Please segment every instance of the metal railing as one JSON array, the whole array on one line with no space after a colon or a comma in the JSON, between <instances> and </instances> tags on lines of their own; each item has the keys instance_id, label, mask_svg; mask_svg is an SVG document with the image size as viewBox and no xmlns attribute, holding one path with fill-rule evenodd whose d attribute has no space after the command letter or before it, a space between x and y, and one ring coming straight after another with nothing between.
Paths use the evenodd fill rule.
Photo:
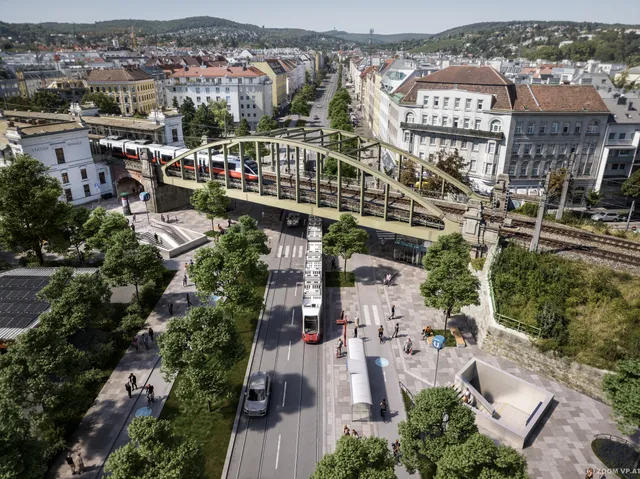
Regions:
<instances>
[{"instance_id":1,"label":"metal railing","mask_svg":"<svg viewBox=\"0 0 640 479\"><path fill-rule=\"evenodd\" d=\"M410 400L413 406L414 403L415 405L415 400L414 396L408 388L408 387L401 382L399 380L399 386L400 384L401 391L405 392L407 396Z\"/></svg>"}]
</instances>

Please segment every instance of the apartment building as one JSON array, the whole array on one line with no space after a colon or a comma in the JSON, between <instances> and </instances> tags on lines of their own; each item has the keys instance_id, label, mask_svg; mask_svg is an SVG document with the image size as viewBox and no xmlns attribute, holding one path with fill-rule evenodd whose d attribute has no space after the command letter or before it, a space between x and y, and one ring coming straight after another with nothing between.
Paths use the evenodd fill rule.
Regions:
<instances>
[{"instance_id":1,"label":"apartment building","mask_svg":"<svg viewBox=\"0 0 640 479\"><path fill-rule=\"evenodd\" d=\"M115 99L123 115L132 115L137 112L147 114L158 107L156 92L156 88L153 77L138 68L127 69L121 68L106 70L93 70L88 74L87 82L89 93L98 92L104 93Z\"/></svg>"},{"instance_id":2,"label":"apartment building","mask_svg":"<svg viewBox=\"0 0 640 479\"><path fill-rule=\"evenodd\" d=\"M244 118L248 121L251 128L255 129L261 117L265 115L273 116L272 82L268 75L254 66L246 67L213 67L187 68L177 71L171 75L166 91L167 100L170 105L175 97L180 105L189 96L197 107L211 102L225 100L227 104L227 108L237 122Z\"/></svg>"},{"instance_id":3,"label":"apartment building","mask_svg":"<svg viewBox=\"0 0 640 479\"><path fill-rule=\"evenodd\" d=\"M267 59L263 61L252 62L252 66L265 73L271 81L272 95L271 94L272 106L273 115L277 113L288 104L287 97L287 71L278 59Z\"/></svg>"}]
</instances>

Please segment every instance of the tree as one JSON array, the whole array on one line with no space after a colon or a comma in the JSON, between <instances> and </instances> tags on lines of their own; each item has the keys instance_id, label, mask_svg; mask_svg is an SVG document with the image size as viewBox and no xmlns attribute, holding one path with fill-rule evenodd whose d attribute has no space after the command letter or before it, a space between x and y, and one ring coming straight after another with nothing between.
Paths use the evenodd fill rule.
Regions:
<instances>
[{"instance_id":1,"label":"tree","mask_svg":"<svg viewBox=\"0 0 640 479\"><path fill-rule=\"evenodd\" d=\"M234 119L228 108L225 100L219 100L221 101L214 102L209 105L209 107L213 113L215 119L221 130L223 129L225 138L227 135L227 131L233 127Z\"/></svg>"},{"instance_id":2,"label":"tree","mask_svg":"<svg viewBox=\"0 0 640 479\"><path fill-rule=\"evenodd\" d=\"M117 286L124 286L128 284L134 284L136 292L136 298L139 303L139 285L152 281L156 281L162 277L164 270L162 258L157 248L152 245L139 243L134 233L130 231L121 231L115 235L113 241L107 249L101 271L111 284Z\"/></svg>"},{"instance_id":3,"label":"tree","mask_svg":"<svg viewBox=\"0 0 640 479\"><path fill-rule=\"evenodd\" d=\"M310 84L311 82L311 77L310 72L309 70L305 70L305 84Z\"/></svg>"},{"instance_id":4,"label":"tree","mask_svg":"<svg viewBox=\"0 0 640 479\"><path fill-rule=\"evenodd\" d=\"M413 187L415 185L417 177L417 166L415 162L410 159L408 159L402 162L402 169L399 180L404 185Z\"/></svg>"},{"instance_id":5,"label":"tree","mask_svg":"<svg viewBox=\"0 0 640 479\"><path fill-rule=\"evenodd\" d=\"M117 233L124 231L130 231L127 220L123 214L114 212L108 212L102 207L98 207L91 211L89 218L84 225L87 247L105 252L115 239Z\"/></svg>"},{"instance_id":6,"label":"tree","mask_svg":"<svg viewBox=\"0 0 640 479\"><path fill-rule=\"evenodd\" d=\"M636 198L640 198L640 170L638 170L629 177L623 184L621 189L624 194L631 197Z\"/></svg>"},{"instance_id":7,"label":"tree","mask_svg":"<svg viewBox=\"0 0 640 479\"><path fill-rule=\"evenodd\" d=\"M195 105L192 99L188 96L187 96L180 107L179 111L183 118L183 124L190 125L194 118L196 111Z\"/></svg>"},{"instance_id":8,"label":"tree","mask_svg":"<svg viewBox=\"0 0 640 479\"><path fill-rule=\"evenodd\" d=\"M41 109L51 112L58 109L62 106L63 102L60 96L53 92L46 90L41 90L34 94L31 100L34 106Z\"/></svg>"},{"instance_id":9,"label":"tree","mask_svg":"<svg viewBox=\"0 0 640 479\"><path fill-rule=\"evenodd\" d=\"M84 260L84 255L81 249L87 239L85 225L90 216L90 211L83 207L77 207L70 204L63 204L65 210L64 214L61 214L59 225L59 234L51 238L47 246L47 250L67 255L70 247L74 249L73 255L83 262Z\"/></svg>"},{"instance_id":10,"label":"tree","mask_svg":"<svg viewBox=\"0 0 640 479\"><path fill-rule=\"evenodd\" d=\"M243 137L250 136L250 129L249 124L246 118L242 118L236 127L234 133L235 137ZM247 155L255 159L255 146L253 142L244 142L243 147L244 155ZM237 146L232 148L232 151L239 153L239 146Z\"/></svg>"},{"instance_id":11,"label":"tree","mask_svg":"<svg viewBox=\"0 0 640 479\"><path fill-rule=\"evenodd\" d=\"M392 479L396 477L394 470L395 462L387 443L385 439L378 437L355 438L351 436L343 436L337 441L335 452L323 456L317 464L315 472L311 475L311 479L331 479L335 478L348 479L362 479L366 478L385 479Z\"/></svg>"},{"instance_id":12,"label":"tree","mask_svg":"<svg viewBox=\"0 0 640 479\"><path fill-rule=\"evenodd\" d=\"M271 131L278 128L278 124L276 120L271 117L267 115L265 115L259 120L256 131L259 133Z\"/></svg>"},{"instance_id":13,"label":"tree","mask_svg":"<svg viewBox=\"0 0 640 479\"><path fill-rule=\"evenodd\" d=\"M220 134L220 125L212 109L207 105L201 104L197 109L189 125L189 134L187 138L186 145L191 148L195 148L201 144L203 136L210 137L218 137Z\"/></svg>"},{"instance_id":14,"label":"tree","mask_svg":"<svg viewBox=\"0 0 640 479\"><path fill-rule=\"evenodd\" d=\"M640 360L635 359L633 360L620 360L616 365L616 372L606 374L603 379L603 390L612 407L614 418L620 431L629 435L634 433L640 425Z\"/></svg>"},{"instance_id":15,"label":"tree","mask_svg":"<svg viewBox=\"0 0 640 479\"><path fill-rule=\"evenodd\" d=\"M466 442L448 447L437 464L437 472L436 479L471 479L475 478L498 479L528 479L526 458L511 447L502 445L497 445L489 438L478 433L474 433Z\"/></svg>"},{"instance_id":16,"label":"tree","mask_svg":"<svg viewBox=\"0 0 640 479\"><path fill-rule=\"evenodd\" d=\"M426 279L420 286L420 293L423 297L426 306L445 311L445 330L447 325L447 321L453 311L468 305L479 305L478 289L480 284L478 279L468 268L469 258L463 258L454 251L446 251L441 255L438 266L429 271Z\"/></svg>"},{"instance_id":17,"label":"tree","mask_svg":"<svg viewBox=\"0 0 640 479\"><path fill-rule=\"evenodd\" d=\"M177 110L179 110L179 105L177 97L174 96L172 100L172 107Z\"/></svg>"},{"instance_id":18,"label":"tree","mask_svg":"<svg viewBox=\"0 0 640 479\"><path fill-rule=\"evenodd\" d=\"M587 209L587 211L596 206L601 200L603 196L602 193L592 190L590 190L585 197L585 201Z\"/></svg>"},{"instance_id":19,"label":"tree","mask_svg":"<svg viewBox=\"0 0 640 479\"><path fill-rule=\"evenodd\" d=\"M436 167L448 174L458 181L465 183L462 172L465 162L463 158L459 154L456 148L453 153L441 151L437 153ZM432 191L441 191L443 179L435 176L431 176L422 182L423 188ZM456 193L459 191L457 187L445 182L444 187L444 193Z\"/></svg>"},{"instance_id":20,"label":"tree","mask_svg":"<svg viewBox=\"0 0 640 479\"><path fill-rule=\"evenodd\" d=\"M460 233L454 233L442 236L428 248L426 253L423 258L423 266L425 270L430 271L440 265L441 259L444 252L451 251L456 253L462 258L469 258L470 246L463 238Z\"/></svg>"},{"instance_id":21,"label":"tree","mask_svg":"<svg viewBox=\"0 0 640 479\"><path fill-rule=\"evenodd\" d=\"M211 230L215 227L213 222L214 218L228 218L227 208L230 206L230 199L226 196L224 187L219 183L215 181L208 181L203 188L197 189L193 194L190 201L192 205L197 212L205 214L207 218L211 220Z\"/></svg>"},{"instance_id":22,"label":"tree","mask_svg":"<svg viewBox=\"0 0 640 479\"><path fill-rule=\"evenodd\" d=\"M219 305L215 307L201 307L191 308L185 316L173 318L168 325L167 331L158 339L162 360L162 370L167 380L173 380L180 371L180 378L176 391L179 397L193 405L206 403L210 412L211 403L227 396L230 390L228 373L242 355L243 347L236 330L235 322L224 306Z\"/></svg>"},{"instance_id":23,"label":"tree","mask_svg":"<svg viewBox=\"0 0 640 479\"><path fill-rule=\"evenodd\" d=\"M309 105L301 93L300 93L295 96L291 105L291 113L296 114L300 116L308 116L310 112L310 108Z\"/></svg>"},{"instance_id":24,"label":"tree","mask_svg":"<svg viewBox=\"0 0 640 479\"><path fill-rule=\"evenodd\" d=\"M59 181L47 174L47 167L37 160L27 155L18 155L17 159L9 161L9 166L0 169L0 243L12 250L19 252L31 252L35 254L40 265L44 265L44 256L42 251L43 243L59 234L58 224L65 212L64 204L59 201L62 191Z\"/></svg>"},{"instance_id":25,"label":"tree","mask_svg":"<svg viewBox=\"0 0 640 479\"><path fill-rule=\"evenodd\" d=\"M120 108L114 98L104 93L95 92L97 93L94 93L85 94L82 99L83 102L93 102L98 108L99 113L106 114L113 114L117 115L121 114Z\"/></svg>"},{"instance_id":26,"label":"tree","mask_svg":"<svg viewBox=\"0 0 640 479\"><path fill-rule=\"evenodd\" d=\"M241 120L236 127L234 133L236 137L240 137L249 136L250 134L250 130L248 122L246 118L242 118Z\"/></svg>"},{"instance_id":27,"label":"tree","mask_svg":"<svg viewBox=\"0 0 640 479\"><path fill-rule=\"evenodd\" d=\"M560 198L562 191L564 182L567 175L567 168L559 168L551 172L549 180L548 195L549 199Z\"/></svg>"},{"instance_id":28,"label":"tree","mask_svg":"<svg viewBox=\"0 0 640 479\"><path fill-rule=\"evenodd\" d=\"M409 473L413 473L417 470L429 468L438 463L448 447L464 443L470 437L477 432L474 413L462 403L454 389L446 387L437 387L421 390L415 397L414 406L407 412L407 420L400 423L398 427L401 443L401 461Z\"/></svg>"},{"instance_id":29,"label":"tree","mask_svg":"<svg viewBox=\"0 0 640 479\"><path fill-rule=\"evenodd\" d=\"M356 218L352 215L347 213L343 213L337 222L332 224L329 228L328 233L323 236L323 246L326 254L343 257L344 263L344 276L346 281L347 269L347 262L355 252L363 254L368 252L368 244L369 234L363 229L358 227Z\"/></svg>"},{"instance_id":30,"label":"tree","mask_svg":"<svg viewBox=\"0 0 640 479\"><path fill-rule=\"evenodd\" d=\"M134 418L128 427L128 435L131 441L125 445L115 450L109 457L105 465L105 470L112 479L142 479L147 478L170 479L183 479L198 478L204 476L204 456L196 442L178 434L170 421L158 419L151 417Z\"/></svg>"},{"instance_id":31,"label":"tree","mask_svg":"<svg viewBox=\"0 0 640 479\"><path fill-rule=\"evenodd\" d=\"M337 176L338 162L337 158L329 157L324 161L323 174L331 176ZM341 176L344 178L357 178L357 168L347 163L342 162L341 167Z\"/></svg>"}]
</instances>

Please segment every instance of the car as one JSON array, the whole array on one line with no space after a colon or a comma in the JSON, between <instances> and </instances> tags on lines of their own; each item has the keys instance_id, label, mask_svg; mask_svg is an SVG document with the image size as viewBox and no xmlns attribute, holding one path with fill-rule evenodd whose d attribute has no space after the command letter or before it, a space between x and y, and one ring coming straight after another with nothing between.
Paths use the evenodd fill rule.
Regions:
<instances>
[{"instance_id":1,"label":"car","mask_svg":"<svg viewBox=\"0 0 640 479\"><path fill-rule=\"evenodd\" d=\"M314 115L313 119L315 120L319 120L320 119L318 115Z\"/></svg>"},{"instance_id":2,"label":"car","mask_svg":"<svg viewBox=\"0 0 640 479\"><path fill-rule=\"evenodd\" d=\"M261 417L267 414L270 395L271 378L268 372L259 371L254 373L250 376L247 389L245 393L244 413L250 417Z\"/></svg>"},{"instance_id":3,"label":"car","mask_svg":"<svg viewBox=\"0 0 640 479\"><path fill-rule=\"evenodd\" d=\"M591 220L598 222L615 222L620 220L620 216L618 213L614 212L602 212L591 215Z\"/></svg>"},{"instance_id":4,"label":"car","mask_svg":"<svg viewBox=\"0 0 640 479\"><path fill-rule=\"evenodd\" d=\"M316 104L316 108L322 108L321 104Z\"/></svg>"},{"instance_id":5,"label":"car","mask_svg":"<svg viewBox=\"0 0 640 479\"><path fill-rule=\"evenodd\" d=\"M287 226L290 227L295 227L299 226L300 222L300 216L298 213L292 212L287 215Z\"/></svg>"}]
</instances>

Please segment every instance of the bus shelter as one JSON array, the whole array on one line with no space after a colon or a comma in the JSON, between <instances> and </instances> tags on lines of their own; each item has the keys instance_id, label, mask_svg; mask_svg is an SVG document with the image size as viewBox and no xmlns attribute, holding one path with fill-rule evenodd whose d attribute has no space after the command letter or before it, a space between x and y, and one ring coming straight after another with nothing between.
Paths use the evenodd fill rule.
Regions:
<instances>
[{"instance_id":1,"label":"bus shelter","mask_svg":"<svg viewBox=\"0 0 640 479\"><path fill-rule=\"evenodd\" d=\"M350 382L352 421L371 421L372 397L364 349L364 344L362 339L358 338L348 338L347 359L347 369L349 374Z\"/></svg>"}]
</instances>

